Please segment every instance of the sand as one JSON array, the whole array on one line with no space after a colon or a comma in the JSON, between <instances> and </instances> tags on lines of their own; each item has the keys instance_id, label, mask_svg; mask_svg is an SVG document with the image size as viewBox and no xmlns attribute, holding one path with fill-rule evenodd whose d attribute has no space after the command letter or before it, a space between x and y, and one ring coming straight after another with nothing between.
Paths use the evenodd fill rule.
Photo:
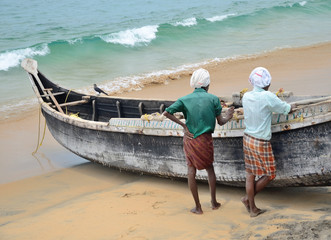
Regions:
<instances>
[{"instance_id":1,"label":"sand","mask_svg":"<svg viewBox=\"0 0 331 240\"><path fill-rule=\"evenodd\" d=\"M275 92L282 88L286 91L290 91L297 95L318 95L331 94L331 42L317 45L298 48L283 49L257 55L246 56L239 59L231 59L203 66L210 72L211 82L209 92L221 97L224 96L230 96L235 92L240 92L242 89L251 87L248 81L248 76L254 68L259 66L266 67L272 75L272 82L269 90ZM137 98L144 97L154 99L170 99L175 100L180 97L192 92L189 83L192 71L186 72L184 71L177 74L155 80L156 83L163 81L163 84L150 84L141 91L133 91L119 94L120 96Z\"/></svg>"},{"instance_id":2,"label":"sand","mask_svg":"<svg viewBox=\"0 0 331 240\"><path fill-rule=\"evenodd\" d=\"M38 105L35 110L18 119L14 117L0 123L0 239L160 239L331 239L331 186L319 187L277 188L267 188L255 198L259 207L267 209L267 213L251 219L239 199L245 194L245 189L217 185L217 197L223 206L218 210L211 210L208 184L199 182L199 192L204 214L197 216L189 212L194 204L186 182L124 172L94 164L72 154L57 143L47 130L43 144L34 157L31 153L36 149L38 129ZM271 90L276 91L281 87L298 95L320 95L331 94L331 42L302 48L279 50L261 55L204 66L210 71L212 80L210 91L219 96L227 96L249 86L247 80L250 71L257 66L263 66L268 68L273 77ZM135 91L121 94L121 96L175 99L192 91L188 85L190 73L186 72L163 79L163 83L144 86L143 91ZM43 131L43 118L39 131Z\"/></svg>"}]
</instances>

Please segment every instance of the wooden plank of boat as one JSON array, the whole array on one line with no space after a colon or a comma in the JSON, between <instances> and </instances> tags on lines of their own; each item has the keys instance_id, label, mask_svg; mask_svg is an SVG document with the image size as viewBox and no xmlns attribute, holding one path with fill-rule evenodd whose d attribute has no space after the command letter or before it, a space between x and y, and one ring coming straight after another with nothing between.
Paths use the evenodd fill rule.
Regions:
<instances>
[{"instance_id":1,"label":"wooden plank of boat","mask_svg":"<svg viewBox=\"0 0 331 240\"><path fill-rule=\"evenodd\" d=\"M64 92L57 92L52 94L54 95L52 96L56 96L61 95L66 93ZM41 95L41 97L48 97L51 95L47 94L43 94L45 95Z\"/></svg>"},{"instance_id":2,"label":"wooden plank of boat","mask_svg":"<svg viewBox=\"0 0 331 240\"><path fill-rule=\"evenodd\" d=\"M57 104L61 107L68 106L74 106L76 105L88 103L90 100L90 96L83 96L82 98L84 99L76 101L63 103L61 104Z\"/></svg>"},{"instance_id":3,"label":"wooden plank of boat","mask_svg":"<svg viewBox=\"0 0 331 240\"><path fill-rule=\"evenodd\" d=\"M52 89L48 88L43 90L46 91L48 95L52 100L56 107L59 111L60 112L64 114L64 113L61 107L55 98L52 93Z\"/></svg>"},{"instance_id":4,"label":"wooden plank of boat","mask_svg":"<svg viewBox=\"0 0 331 240\"><path fill-rule=\"evenodd\" d=\"M293 102L294 103L298 106L307 105L321 102L330 100L331 98L330 96L326 96L328 97L323 97L319 98L311 99L304 100Z\"/></svg>"}]
</instances>

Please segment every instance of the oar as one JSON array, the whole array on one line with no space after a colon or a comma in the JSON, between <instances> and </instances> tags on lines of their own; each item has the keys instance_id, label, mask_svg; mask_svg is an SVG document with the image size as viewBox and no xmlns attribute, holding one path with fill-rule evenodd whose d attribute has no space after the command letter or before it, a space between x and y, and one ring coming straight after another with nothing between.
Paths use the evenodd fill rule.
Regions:
<instances>
[{"instance_id":1,"label":"oar","mask_svg":"<svg viewBox=\"0 0 331 240\"><path fill-rule=\"evenodd\" d=\"M45 89L38 76L38 69L37 71L38 66L37 61L34 60L29 58L25 58L21 63L21 67L26 70L26 71L34 76L37 81L39 85L39 86L44 94L48 94L47 93L45 90ZM48 95L46 98L49 100L49 99Z\"/></svg>"},{"instance_id":2,"label":"oar","mask_svg":"<svg viewBox=\"0 0 331 240\"><path fill-rule=\"evenodd\" d=\"M321 102L331 100L331 96L326 96L328 97L315 98L302 100L290 103L288 104L296 104L297 106L302 105L307 105Z\"/></svg>"}]
</instances>

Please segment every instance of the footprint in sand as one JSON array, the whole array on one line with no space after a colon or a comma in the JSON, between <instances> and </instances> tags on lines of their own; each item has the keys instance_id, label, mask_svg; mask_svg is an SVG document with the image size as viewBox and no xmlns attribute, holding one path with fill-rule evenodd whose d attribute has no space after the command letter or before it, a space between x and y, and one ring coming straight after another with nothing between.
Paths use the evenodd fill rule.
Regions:
<instances>
[{"instance_id":1,"label":"footprint in sand","mask_svg":"<svg viewBox=\"0 0 331 240\"><path fill-rule=\"evenodd\" d=\"M144 195L148 195L150 196L154 194L154 192L150 191L145 191L141 193L126 193L121 196L121 197L126 198L132 197L133 196L142 195L146 196Z\"/></svg>"},{"instance_id":2,"label":"footprint in sand","mask_svg":"<svg viewBox=\"0 0 331 240\"><path fill-rule=\"evenodd\" d=\"M124 214L128 215L137 215L137 211L129 211Z\"/></svg>"},{"instance_id":3,"label":"footprint in sand","mask_svg":"<svg viewBox=\"0 0 331 240\"><path fill-rule=\"evenodd\" d=\"M140 226L138 225L134 225L136 226L131 226L128 230L128 232L132 233L133 232Z\"/></svg>"},{"instance_id":4,"label":"footprint in sand","mask_svg":"<svg viewBox=\"0 0 331 240\"><path fill-rule=\"evenodd\" d=\"M153 209L158 209L161 204L166 203L166 201L157 201L152 205Z\"/></svg>"},{"instance_id":5,"label":"footprint in sand","mask_svg":"<svg viewBox=\"0 0 331 240\"><path fill-rule=\"evenodd\" d=\"M120 197L124 198L128 198L134 195L133 193L126 193Z\"/></svg>"}]
</instances>

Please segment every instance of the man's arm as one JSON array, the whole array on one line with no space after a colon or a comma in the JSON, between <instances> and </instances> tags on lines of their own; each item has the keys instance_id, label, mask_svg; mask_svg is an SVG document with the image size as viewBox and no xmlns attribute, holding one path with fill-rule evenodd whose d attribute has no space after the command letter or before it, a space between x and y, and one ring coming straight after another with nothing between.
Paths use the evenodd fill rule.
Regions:
<instances>
[{"instance_id":1,"label":"man's arm","mask_svg":"<svg viewBox=\"0 0 331 240\"><path fill-rule=\"evenodd\" d=\"M224 116L223 118L221 114L218 116L216 118L219 125L223 125L229 121L233 116L234 111L234 107L230 107L227 111L226 114L225 118Z\"/></svg>"},{"instance_id":2,"label":"man's arm","mask_svg":"<svg viewBox=\"0 0 331 240\"><path fill-rule=\"evenodd\" d=\"M164 110L163 115L171 120L176 123L180 125L184 128L184 135L188 137L188 138L192 138L195 136L191 133L190 133L186 125L172 114L171 114L166 111L165 112Z\"/></svg>"},{"instance_id":3,"label":"man's arm","mask_svg":"<svg viewBox=\"0 0 331 240\"><path fill-rule=\"evenodd\" d=\"M296 104L290 104L278 98L274 93L268 92L268 95L266 95L266 101L268 101L270 108L271 111L277 113L286 115L294 111L296 107Z\"/></svg>"}]
</instances>

